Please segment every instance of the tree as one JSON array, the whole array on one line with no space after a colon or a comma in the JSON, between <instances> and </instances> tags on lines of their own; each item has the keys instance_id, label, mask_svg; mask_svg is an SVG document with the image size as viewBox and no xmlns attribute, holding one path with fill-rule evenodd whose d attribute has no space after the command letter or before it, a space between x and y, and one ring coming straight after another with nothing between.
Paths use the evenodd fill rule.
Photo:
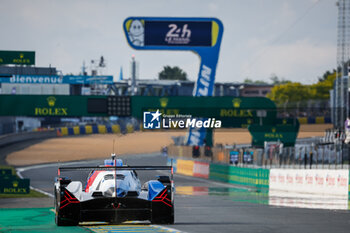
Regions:
<instances>
[{"instance_id":1,"label":"tree","mask_svg":"<svg viewBox=\"0 0 350 233\"><path fill-rule=\"evenodd\" d=\"M255 82L251 79L247 78L245 79L244 79L243 83L249 84L253 84Z\"/></svg>"},{"instance_id":2,"label":"tree","mask_svg":"<svg viewBox=\"0 0 350 233\"><path fill-rule=\"evenodd\" d=\"M245 84L269 84L265 81L261 80L255 80L255 81L251 79L247 78L243 81Z\"/></svg>"},{"instance_id":3,"label":"tree","mask_svg":"<svg viewBox=\"0 0 350 233\"><path fill-rule=\"evenodd\" d=\"M253 80L249 78L246 78L243 82L247 84L265 84L267 85L272 83L274 85L285 84L290 82L292 81L286 80L283 78L280 79L276 74L271 74L270 80L272 81L270 82L269 82L262 80Z\"/></svg>"},{"instance_id":4,"label":"tree","mask_svg":"<svg viewBox=\"0 0 350 233\"><path fill-rule=\"evenodd\" d=\"M176 66L175 67L165 66L164 66L162 71L160 72L159 72L158 76L159 80L180 80L184 81L188 80L187 78L187 74L183 70Z\"/></svg>"},{"instance_id":5,"label":"tree","mask_svg":"<svg viewBox=\"0 0 350 233\"><path fill-rule=\"evenodd\" d=\"M287 102L292 103L294 103L305 100L310 99L311 95L310 90L307 86L300 83L296 83L291 82L284 84L276 85L271 89L271 93L270 93L266 96L271 99L273 101L279 106Z\"/></svg>"},{"instance_id":6,"label":"tree","mask_svg":"<svg viewBox=\"0 0 350 233\"><path fill-rule=\"evenodd\" d=\"M321 82L324 81L328 79L328 76L332 76L331 75L336 73L336 71L334 68L332 72L328 71L325 72L322 77L320 77L317 79Z\"/></svg>"},{"instance_id":7,"label":"tree","mask_svg":"<svg viewBox=\"0 0 350 233\"><path fill-rule=\"evenodd\" d=\"M279 77L275 74L271 74L270 80L271 80L273 85L284 84L291 82L292 81L286 80L283 78L279 79Z\"/></svg>"},{"instance_id":8,"label":"tree","mask_svg":"<svg viewBox=\"0 0 350 233\"><path fill-rule=\"evenodd\" d=\"M283 84L278 84L273 87L267 97L274 101L277 105L281 105L287 102L290 103L294 103L301 102L309 100L325 100L329 99L329 92L333 87L334 81L336 78L337 74L334 69L333 73L327 72L325 73L323 78L320 78L318 82L314 84L310 85L304 85L300 83L296 83L288 81L287 83Z\"/></svg>"},{"instance_id":9,"label":"tree","mask_svg":"<svg viewBox=\"0 0 350 233\"><path fill-rule=\"evenodd\" d=\"M310 85L310 87L312 94L312 99L328 99L330 98L330 94L329 91L333 88L334 82L337 76L336 70L332 70L334 71L332 73L328 71L324 74L322 79L320 80L315 84Z\"/></svg>"}]
</instances>

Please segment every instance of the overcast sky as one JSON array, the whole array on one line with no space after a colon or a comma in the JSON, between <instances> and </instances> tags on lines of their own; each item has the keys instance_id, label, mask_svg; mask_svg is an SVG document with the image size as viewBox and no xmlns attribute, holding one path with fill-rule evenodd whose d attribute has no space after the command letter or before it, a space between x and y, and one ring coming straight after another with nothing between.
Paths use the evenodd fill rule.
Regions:
<instances>
[{"instance_id":1,"label":"overcast sky","mask_svg":"<svg viewBox=\"0 0 350 233\"><path fill-rule=\"evenodd\" d=\"M78 74L84 60L88 66L91 59L98 59L102 54L108 63L106 73L119 77L120 66L124 69L124 78L130 76L130 58L134 54L140 66L139 74L141 78L155 79L164 65L177 66L186 71L191 80L196 80L199 68L199 57L191 52L153 51L136 51L128 46L122 29L123 20L130 16L197 17L216 17L224 23L224 32L216 78L217 82L241 82L246 78L268 81L272 74L294 81L305 83L312 83L327 70L335 68L336 64L337 29L337 8L334 0L174 0L75 0L21 0L0 0L0 50L36 50L36 66L49 66L50 64L63 72Z\"/></svg>"}]
</instances>

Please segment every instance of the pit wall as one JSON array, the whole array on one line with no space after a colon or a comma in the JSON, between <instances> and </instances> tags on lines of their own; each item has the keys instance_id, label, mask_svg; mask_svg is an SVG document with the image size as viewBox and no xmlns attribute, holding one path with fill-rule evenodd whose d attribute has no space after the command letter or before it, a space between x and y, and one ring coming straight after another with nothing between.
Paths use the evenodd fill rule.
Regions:
<instances>
[{"instance_id":1,"label":"pit wall","mask_svg":"<svg viewBox=\"0 0 350 233\"><path fill-rule=\"evenodd\" d=\"M209 175L210 179L230 183L240 185L253 187L260 188L269 188L269 169L257 168L250 168L238 167L229 165L215 164L210 164L210 173Z\"/></svg>"},{"instance_id":2,"label":"pit wall","mask_svg":"<svg viewBox=\"0 0 350 233\"><path fill-rule=\"evenodd\" d=\"M349 170L343 170L311 169L270 169L269 186L270 190L274 190L288 192L295 192L313 194L321 195L344 196L349 196Z\"/></svg>"},{"instance_id":3,"label":"pit wall","mask_svg":"<svg viewBox=\"0 0 350 233\"><path fill-rule=\"evenodd\" d=\"M269 169L255 168L247 168L237 167L229 165L212 163L206 162L189 160L169 158L168 161L168 165L170 165L173 159L174 172L184 175L197 177L209 179L211 180L225 182L233 184L246 186L258 188L269 188Z\"/></svg>"},{"instance_id":4,"label":"pit wall","mask_svg":"<svg viewBox=\"0 0 350 233\"><path fill-rule=\"evenodd\" d=\"M204 178L216 181L225 182L233 184L251 187L264 190L268 190L271 195L275 194L281 195L281 191L285 195L293 195L291 196L307 194L327 196L325 195L337 196L341 198L347 197L349 201L349 210L350 208L350 172L349 170L305 169L273 169L253 168L239 167L231 165L191 160L190 159L174 158L168 158L168 165L173 164L174 172L179 174L196 177Z\"/></svg>"},{"instance_id":5,"label":"pit wall","mask_svg":"<svg viewBox=\"0 0 350 233\"><path fill-rule=\"evenodd\" d=\"M121 133L121 129L119 125L113 125L109 126L103 125L88 125L84 126L66 127L61 127L56 129L57 131L57 136L67 136L77 135L96 134L101 134L112 133L116 134ZM133 125L129 124L126 127L126 133L130 133L134 132L134 128Z\"/></svg>"}]
</instances>

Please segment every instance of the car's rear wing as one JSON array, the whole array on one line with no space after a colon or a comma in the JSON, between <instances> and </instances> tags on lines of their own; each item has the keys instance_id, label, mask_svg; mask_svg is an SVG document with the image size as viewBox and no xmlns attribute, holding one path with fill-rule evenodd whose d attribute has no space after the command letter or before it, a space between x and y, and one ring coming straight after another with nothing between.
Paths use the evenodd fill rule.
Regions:
<instances>
[{"instance_id":1,"label":"car's rear wing","mask_svg":"<svg viewBox=\"0 0 350 233\"><path fill-rule=\"evenodd\" d=\"M172 170L173 167L171 166L83 166L79 167L59 167L58 169L62 171L66 171L83 170L101 170L105 171L124 170Z\"/></svg>"},{"instance_id":2,"label":"car's rear wing","mask_svg":"<svg viewBox=\"0 0 350 233\"><path fill-rule=\"evenodd\" d=\"M108 171L127 170L145 170L143 171L152 170L167 170L171 171L171 180L173 180L173 166L84 166L76 167L66 166L64 167L59 167L58 170L58 176L60 176L61 171L93 171L91 170L98 171Z\"/></svg>"}]
</instances>

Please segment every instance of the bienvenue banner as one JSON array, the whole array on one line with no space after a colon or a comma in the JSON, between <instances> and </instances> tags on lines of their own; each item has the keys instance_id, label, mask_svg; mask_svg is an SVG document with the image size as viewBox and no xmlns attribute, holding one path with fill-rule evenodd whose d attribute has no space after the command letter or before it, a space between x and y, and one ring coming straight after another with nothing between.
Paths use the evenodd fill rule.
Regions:
<instances>
[{"instance_id":1,"label":"bienvenue banner","mask_svg":"<svg viewBox=\"0 0 350 233\"><path fill-rule=\"evenodd\" d=\"M4 76L0 76L0 83L5 83L28 84L113 84L113 76L74 76L70 75L62 76L54 75L50 76L44 75L3 75Z\"/></svg>"}]
</instances>

